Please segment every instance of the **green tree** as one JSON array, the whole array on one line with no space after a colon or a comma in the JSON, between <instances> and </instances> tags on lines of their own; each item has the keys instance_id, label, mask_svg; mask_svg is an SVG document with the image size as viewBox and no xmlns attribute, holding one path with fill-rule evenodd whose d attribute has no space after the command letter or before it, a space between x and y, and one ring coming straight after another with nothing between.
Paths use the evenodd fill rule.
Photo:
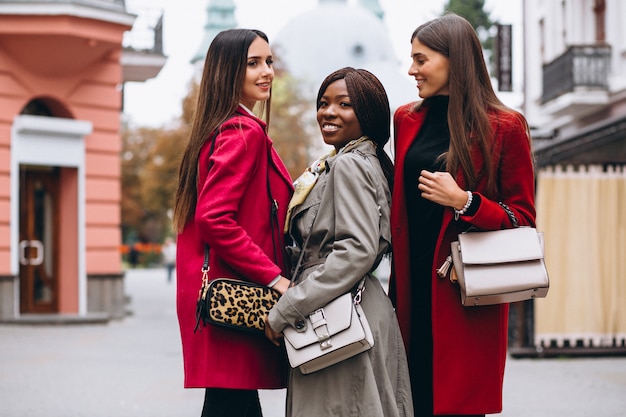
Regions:
<instances>
[{"instance_id":1,"label":"green tree","mask_svg":"<svg viewBox=\"0 0 626 417\"><path fill-rule=\"evenodd\" d=\"M123 242L130 243L138 239L140 225L144 217L141 192L141 172L145 164L147 153L145 138L139 130L135 130L125 129L122 134L121 167L121 217Z\"/></svg>"},{"instance_id":2,"label":"green tree","mask_svg":"<svg viewBox=\"0 0 626 417\"><path fill-rule=\"evenodd\" d=\"M177 168L182 152L181 142L184 135L180 128L169 129L141 128L127 129L123 135L122 164L122 227L123 237L125 242L136 240L153 243L160 242L169 232L169 218L173 200L172 192L176 184Z\"/></svg>"},{"instance_id":3,"label":"green tree","mask_svg":"<svg viewBox=\"0 0 626 417\"><path fill-rule=\"evenodd\" d=\"M298 81L289 74L277 69L277 75L273 83L272 94L272 103L270 119L269 134L279 155L285 164L293 180L297 178L309 165L309 149L311 141L310 130L312 121L306 118L307 112L313 104L299 93L298 86Z\"/></svg>"},{"instance_id":4,"label":"green tree","mask_svg":"<svg viewBox=\"0 0 626 417\"><path fill-rule=\"evenodd\" d=\"M158 131L156 135L144 168L141 174L142 187L141 192L145 210L151 220L155 222L152 238L159 242L172 233L171 228L171 218L175 192L177 186L179 165L188 136L188 131L182 125L175 129Z\"/></svg>"},{"instance_id":5,"label":"green tree","mask_svg":"<svg viewBox=\"0 0 626 417\"><path fill-rule=\"evenodd\" d=\"M450 12L460 15L467 19L472 25L477 32L484 50L488 52L489 62L493 64L493 57L495 53L494 48L495 26L499 22L490 20L490 12L485 11L484 6L485 0L449 0L444 6L443 14Z\"/></svg>"}]
</instances>

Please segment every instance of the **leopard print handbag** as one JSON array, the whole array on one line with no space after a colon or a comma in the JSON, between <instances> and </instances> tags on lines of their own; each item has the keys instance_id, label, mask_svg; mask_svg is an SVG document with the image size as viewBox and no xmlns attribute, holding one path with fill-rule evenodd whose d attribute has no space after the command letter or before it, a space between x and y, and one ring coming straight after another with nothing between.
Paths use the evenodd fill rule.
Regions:
<instances>
[{"instance_id":1,"label":"leopard print handbag","mask_svg":"<svg viewBox=\"0 0 626 417\"><path fill-rule=\"evenodd\" d=\"M202 281L198 296L196 307L196 324L194 332L202 325L214 325L249 333L264 334L265 319L280 297L280 293L272 288L256 283L233 278L216 278L209 281L209 247L205 244L205 254L202 269Z\"/></svg>"},{"instance_id":2,"label":"leopard print handbag","mask_svg":"<svg viewBox=\"0 0 626 417\"><path fill-rule=\"evenodd\" d=\"M206 286L206 293L200 295L206 312L202 317L205 324L215 325L235 330L263 335L264 331L265 318L280 296L278 292L266 286L251 282L230 278L218 278L209 282Z\"/></svg>"}]
</instances>

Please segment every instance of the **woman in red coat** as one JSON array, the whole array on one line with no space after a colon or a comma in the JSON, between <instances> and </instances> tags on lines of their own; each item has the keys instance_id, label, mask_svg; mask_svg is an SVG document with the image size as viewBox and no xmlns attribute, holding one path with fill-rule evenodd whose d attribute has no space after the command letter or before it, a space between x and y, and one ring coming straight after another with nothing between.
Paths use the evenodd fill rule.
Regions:
<instances>
[{"instance_id":1,"label":"woman in red coat","mask_svg":"<svg viewBox=\"0 0 626 417\"><path fill-rule=\"evenodd\" d=\"M509 206L520 225L535 225L534 172L527 123L522 115L504 106L494 93L484 60L480 43L471 25L464 18L451 14L426 23L417 28L411 38L412 64L408 72L416 81L422 101L401 106L394 114L395 144L395 180L392 201L393 274L390 288L407 348L416 416L453 415L482 415L502 412L502 389L507 348L508 305L465 307L461 305L459 288L446 277L440 278L437 273L450 253L450 244L459 233L471 227L481 230L494 230L514 227L500 203Z\"/></svg>"},{"instance_id":2,"label":"woman in red coat","mask_svg":"<svg viewBox=\"0 0 626 417\"><path fill-rule=\"evenodd\" d=\"M211 326L201 327L195 332L196 323L195 308L201 281L205 244L210 248L210 278L233 277L273 287L284 293L290 282L284 276L284 266L282 233L286 211L293 189L290 177L268 137L266 123L251 113L257 102L265 103L265 119L268 120L272 81L274 77L273 60L266 36L259 30L235 29L220 32L212 42L207 53L191 135L180 166L180 175L174 210L174 226L178 231L177 264L177 310L181 334L186 388L206 388L202 416L255 417L262 415L257 389L285 388L288 368L283 351L272 344L263 336L249 335ZM273 199L278 205L277 222L272 221Z\"/></svg>"}]
</instances>

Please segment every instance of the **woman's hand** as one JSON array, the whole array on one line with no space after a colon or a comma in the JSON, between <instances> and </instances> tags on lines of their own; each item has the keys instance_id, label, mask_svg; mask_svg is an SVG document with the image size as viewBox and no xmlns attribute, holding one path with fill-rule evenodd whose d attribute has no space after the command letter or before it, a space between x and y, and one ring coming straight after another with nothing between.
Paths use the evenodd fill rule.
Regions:
<instances>
[{"instance_id":1,"label":"woman's hand","mask_svg":"<svg viewBox=\"0 0 626 417\"><path fill-rule=\"evenodd\" d=\"M291 285L291 281L285 277L281 276L278 282L272 286L272 289L278 291L282 296L286 291Z\"/></svg>"},{"instance_id":2,"label":"woman's hand","mask_svg":"<svg viewBox=\"0 0 626 417\"><path fill-rule=\"evenodd\" d=\"M283 335L284 334L275 332L271 327L268 320L268 317L265 318L265 324L264 329L266 337L276 346L280 346L283 336Z\"/></svg>"},{"instance_id":3,"label":"woman's hand","mask_svg":"<svg viewBox=\"0 0 626 417\"><path fill-rule=\"evenodd\" d=\"M282 333L275 332L271 327L268 320L269 316L267 316L264 321L265 323L264 330L266 337L275 345L279 347L283 337ZM281 276L279 280L271 287L282 295L283 295L292 284L290 280L282 276Z\"/></svg>"},{"instance_id":4,"label":"woman's hand","mask_svg":"<svg viewBox=\"0 0 626 417\"><path fill-rule=\"evenodd\" d=\"M462 209L468 200L468 196L466 192L460 188L449 172L430 172L423 169L420 174L418 188L422 193L422 197L428 200L444 206L448 206L458 210Z\"/></svg>"}]
</instances>

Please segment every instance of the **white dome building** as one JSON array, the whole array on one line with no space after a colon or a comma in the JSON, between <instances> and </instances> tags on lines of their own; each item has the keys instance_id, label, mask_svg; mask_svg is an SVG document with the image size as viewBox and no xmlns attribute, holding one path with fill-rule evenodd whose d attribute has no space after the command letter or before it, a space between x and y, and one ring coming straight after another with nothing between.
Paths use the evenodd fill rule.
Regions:
<instances>
[{"instance_id":1,"label":"white dome building","mask_svg":"<svg viewBox=\"0 0 626 417\"><path fill-rule=\"evenodd\" d=\"M290 74L303 82L303 93L314 98L323 79L332 72L340 68L348 66L367 69L377 76L384 85L388 95L392 112L400 105L418 98L417 90L395 55L385 26L382 20L383 13L377 0L361 0L359 5L351 5L345 0L320 0L315 8L292 19L283 27L271 41L274 54L283 63Z\"/></svg>"}]
</instances>

